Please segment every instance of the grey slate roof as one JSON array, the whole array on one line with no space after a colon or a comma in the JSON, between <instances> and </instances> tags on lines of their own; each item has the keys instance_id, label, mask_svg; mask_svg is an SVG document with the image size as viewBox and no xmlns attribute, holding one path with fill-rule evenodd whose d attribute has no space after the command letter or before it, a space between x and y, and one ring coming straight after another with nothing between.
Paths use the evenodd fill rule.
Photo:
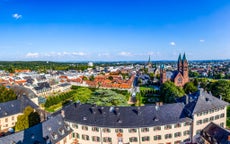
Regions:
<instances>
[{"instance_id":1,"label":"grey slate roof","mask_svg":"<svg viewBox=\"0 0 230 144\"><path fill-rule=\"evenodd\" d=\"M33 98L38 97L36 95L31 89L23 87L24 86L19 86L15 85L10 88L15 92L15 93L18 97L19 96L25 95L30 98Z\"/></svg>"},{"instance_id":2,"label":"grey slate roof","mask_svg":"<svg viewBox=\"0 0 230 144\"><path fill-rule=\"evenodd\" d=\"M41 82L36 84L39 85L33 88L37 91L45 89L51 89L50 84L47 82Z\"/></svg>"},{"instance_id":3,"label":"grey slate roof","mask_svg":"<svg viewBox=\"0 0 230 144\"><path fill-rule=\"evenodd\" d=\"M173 80L176 76L178 73L178 71L166 71L166 78L169 79Z\"/></svg>"},{"instance_id":4,"label":"grey slate roof","mask_svg":"<svg viewBox=\"0 0 230 144\"><path fill-rule=\"evenodd\" d=\"M185 107L185 111L188 111L186 112L191 114L189 115L194 115L194 114L206 111L212 109L223 107L229 105L228 103L213 96L212 95L211 93L208 93L202 89L201 88L198 92L188 95L189 102ZM185 96L181 98L176 101L187 103L186 102L186 96Z\"/></svg>"},{"instance_id":5,"label":"grey slate roof","mask_svg":"<svg viewBox=\"0 0 230 144\"><path fill-rule=\"evenodd\" d=\"M18 99L2 103L0 103L0 118L16 114L21 113L22 113L25 108L25 107L30 106L35 109L36 109L39 107L31 101L28 97L24 96L20 96L19 98L18 96Z\"/></svg>"},{"instance_id":6,"label":"grey slate roof","mask_svg":"<svg viewBox=\"0 0 230 144\"><path fill-rule=\"evenodd\" d=\"M56 116L44 122L27 129L23 131L18 132L4 137L0 138L0 144L10 144L14 142L14 143L19 144L52 144L56 143L64 138L68 135L73 131L69 126L69 125L65 123L61 115L56 115ZM56 139L53 138L56 137Z\"/></svg>"},{"instance_id":7,"label":"grey slate roof","mask_svg":"<svg viewBox=\"0 0 230 144\"><path fill-rule=\"evenodd\" d=\"M185 117L182 112L185 104L181 103L167 104L160 106L151 105L138 107L104 107L87 104L74 103L62 109L65 111L65 120L71 122L86 125L103 127L122 128L127 128L146 127L160 125L170 124L174 123L187 121L191 121L191 119Z\"/></svg>"},{"instance_id":8,"label":"grey slate roof","mask_svg":"<svg viewBox=\"0 0 230 144\"><path fill-rule=\"evenodd\" d=\"M230 132L227 130L212 122L210 123L201 131L201 135L203 138L211 143L225 144L229 144L230 142L228 141L228 137L230 134Z\"/></svg>"}]
</instances>

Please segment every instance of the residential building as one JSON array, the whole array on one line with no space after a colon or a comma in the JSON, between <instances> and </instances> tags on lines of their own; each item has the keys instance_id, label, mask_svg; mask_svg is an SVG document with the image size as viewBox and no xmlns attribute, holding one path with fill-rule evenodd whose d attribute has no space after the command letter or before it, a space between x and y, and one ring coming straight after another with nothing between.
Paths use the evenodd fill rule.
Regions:
<instances>
[{"instance_id":1,"label":"residential building","mask_svg":"<svg viewBox=\"0 0 230 144\"><path fill-rule=\"evenodd\" d=\"M39 124L25 130L0 138L0 144L71 144L72 140L72 130L69 126L64 120L62 116L59 114Z\"/></svg>"},{"instance_id":2,"label":"residential building","mask_svg":"<svg viewBox=\"0 0 230 144\"><path fill-rule=\"evenodd\" d=\"M219 125L212 122L208 124L201 132L201 136L200 143L207 144L229 144L230 142L230 131L220 126Z\"/></svg>"}]
</instances>

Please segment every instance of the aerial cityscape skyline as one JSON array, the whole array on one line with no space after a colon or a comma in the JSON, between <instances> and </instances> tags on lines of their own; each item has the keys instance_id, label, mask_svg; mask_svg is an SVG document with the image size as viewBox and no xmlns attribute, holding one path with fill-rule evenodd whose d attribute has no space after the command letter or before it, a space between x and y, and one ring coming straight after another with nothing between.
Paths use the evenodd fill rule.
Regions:
<instances>
[{"instance_id":1,"label":"aerial cityscape skyline","mask_svg":"<svg viewBox=\"0 0 230 144\"><path fill-rule=\"evenodd\" d=\"M0 28L1 34L0 48L3 50L0 55L0 60L29 60L68 61L114 61L147 60L150 54L152 60L175 60L179 53L185 53L190 60L230 59L230 46L228 42L230 36L229 32L230 28L228 19L230 15L230 3L228 0L216 1L212 0L194 1L154 1L105 1L101 0L96 2L92 1L83 1L85 2L66 0L68 1L22 0L0 0L0 17L1 23Z\"/></svg>"}]
</instances>

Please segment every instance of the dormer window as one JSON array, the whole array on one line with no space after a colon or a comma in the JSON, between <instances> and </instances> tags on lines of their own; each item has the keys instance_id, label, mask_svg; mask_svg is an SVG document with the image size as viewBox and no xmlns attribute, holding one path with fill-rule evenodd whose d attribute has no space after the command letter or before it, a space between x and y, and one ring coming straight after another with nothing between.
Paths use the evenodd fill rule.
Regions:
<instances>
[{"instance_id":1,"label":"dormer window","mask_svg":"<svg viewBox=\"0 0 230 144\"><path fill-rule=\"evenodd\" d=\"M57 133L53 132L51 135L54 140L56 140L58 137Z\"/></svg>"},{"instance_id":2,"label":"dormer window","mask_svg":"<svg viewBox=\"0 0 230 144\"><path fill-rule=\"evenodd\" d=\"M61 135L64 135L65 133L65 132L63 128L59 128L59 130L58 130Z\"/></svg>"}]
</instances>

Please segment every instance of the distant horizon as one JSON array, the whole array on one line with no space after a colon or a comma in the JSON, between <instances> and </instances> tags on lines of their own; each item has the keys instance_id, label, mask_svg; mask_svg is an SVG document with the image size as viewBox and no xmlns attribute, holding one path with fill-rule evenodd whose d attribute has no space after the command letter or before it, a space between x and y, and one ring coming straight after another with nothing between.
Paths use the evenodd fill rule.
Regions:
<instances>
[{"instance_id":1,"label":"distant horizon","mask_svg":"<svg viewBox=\"0 0 230 144\"><path fill-rule=\"evenodd\" d=\"M128 62L126 63L131 62L148 62L148 60L123 60L117 61L119 60L115 61L99 61L101 60L95 61L87 61L89 60L81 61L54 61L38 60L31 60L23 61L19 60L13 61L5 61L0 60L0 62L45 62L47 63L52 62L56 63L54 62L60 63L58 62L69 63L86 63L90 62L97 63L103 62L108 63L112 62L110 63L117 62ZM195 62L200 61L198 62L207 61L230 61L230 59L212 59L208 60L187 60L191 62ZM177 60L152 60L149 62L177 62Z\"/></svg>"},{"instance_id":2,"label":"distant horizon","mask_svg":"<svg viewBox=\"0 0 230 144\"><path fill-rule=\"evenodd\" d=\"M118 61L122 60L127 61L148 59L149 54L153 59L160 60L174 60L178 58L179 53L185 53L190 60L230 59L230 45L229 41L230 35L230 23L229 19L230 15L230 0L224 0L219 1L213 0L207 0L197 1L191 0L187 1L181 0L167 0L163 1L155 0L144 0L140 1L136 0L96 0L86 0L82 1L66 0L51 1L43 0L0 0L0 18L1 22L0 29L0 49L2 50L0 54L0 60L9 61L38 61L36 60L48 61Z\"/></svg>"}]
</instances>

